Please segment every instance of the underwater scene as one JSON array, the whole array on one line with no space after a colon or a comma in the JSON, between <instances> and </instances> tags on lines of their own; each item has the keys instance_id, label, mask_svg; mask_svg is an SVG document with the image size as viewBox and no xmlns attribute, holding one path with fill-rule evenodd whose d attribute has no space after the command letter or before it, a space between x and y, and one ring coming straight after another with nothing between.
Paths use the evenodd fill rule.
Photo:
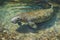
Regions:
<instances>
[{"instance_id":1,"label":"underwater scene","mask_svg":"<svg viewBox=\"0 0 60 40\"><path fill-rule=\"evenodd\" d=\"M60 40L60 0L0 0L0 40Z\"/></svg>"}]
</instances>

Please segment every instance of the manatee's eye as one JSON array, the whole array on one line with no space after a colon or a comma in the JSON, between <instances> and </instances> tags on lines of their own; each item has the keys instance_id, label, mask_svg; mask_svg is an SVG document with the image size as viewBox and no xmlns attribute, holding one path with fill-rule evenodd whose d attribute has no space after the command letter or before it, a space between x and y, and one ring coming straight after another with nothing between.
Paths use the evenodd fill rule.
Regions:
<instances>
[{"instance_id":1,"label":"manatee's eye","mask_svg":"<svg viewBox=\"0 0 60 40\"><path fill-rule=\"evenodd\" d=\"M17 21L21 21L23 19L17 18Z\"/></svg>"},{"instance_id":2,"label":"manatee's eye","mask_svg":"<svg viewBox=\"0 0 60 40\"><path fill-rule=\"evenodd\" d=\"M19 20L21 18L16 18Z\"/></svg>"}]
</instances>

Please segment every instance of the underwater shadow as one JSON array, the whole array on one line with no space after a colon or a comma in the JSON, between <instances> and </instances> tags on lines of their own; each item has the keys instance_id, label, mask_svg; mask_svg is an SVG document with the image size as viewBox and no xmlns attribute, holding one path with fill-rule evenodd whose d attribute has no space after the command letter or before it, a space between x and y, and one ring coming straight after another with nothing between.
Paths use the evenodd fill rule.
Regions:
<instances>
[{"instance_id":1,"label":"underwater shadow","mask_svg":"<svg viewBox=\"0 0 60 40\"><path fill-rule=\"evenodd\" d=\"M30 32L35 33L39 31L37 30L41 30L46 29L52 27L53 27L53 26L55 23L56 19L56 15L58 11L56 10L54 10L54 15L49 21L42 23L36 24L37 26L36 30L32 28L28 25L24 25L16 29L17 32L22 33L28 33Z\"/></svg>"},{"instance_id":2,"label":"underwater shadow","mask_svg":"<svg viewBox=\"0 0 60 40\"><path fill-rule=\"evenodd\" d=\"M35 33L39 30L46 29L51 27L55 24L56 18L56 17L55 15L52 19L46 22L42 23L36 24L37 26L36 30L32 28L28 25L24 25L20 27L17 29L16 30L17 32L24 33L29 33L30 32Z\"/></svg>"},{"instance_id":3,"label":"underwater shadow","mask_svg":"<svg viewBox=\"0 0 60 40\"><path fill-rule=\"evenodd\" d=\"M0 6L4 7L3 6L6 4L4 3L8 0L0 0Z\"/></svg>"},{"instance_id":4,"label":"underwater shadow","mask_svg":"<svg viewBox=\"0 0 60 40\"><path fill-rule=\"evenodd\" d=\"M56 19L56 15L53 16L55 17L51 17L53 18L48 21L43 23L41 23L37 24L38 28L37 26L37 31L40 30L52 27L55 23Z\"/></svg>"}]
</instances>

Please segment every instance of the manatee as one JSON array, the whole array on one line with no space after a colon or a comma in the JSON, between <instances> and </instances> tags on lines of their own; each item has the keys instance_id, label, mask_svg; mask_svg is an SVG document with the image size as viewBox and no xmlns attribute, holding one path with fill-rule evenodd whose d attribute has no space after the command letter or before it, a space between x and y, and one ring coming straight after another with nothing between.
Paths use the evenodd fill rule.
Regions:
<instances>
[{"instance_id":1,"label":"manatee","mask_svg":"<svg viewBox=\"0 0 60 40\"><path fill-rule=\"evenodd\" d=\"M22 23L30 25L32 28L37 28L36 22L37 23L41 23L49 20L53 17L54 13L53 14L54 9L53 11L53 5L50 3L48 3L50 7L51 8L41 9L35 11L23 13L21 13L17 15L11 19L11 22L16 24L17 23L20 25L22 25Z\"/></svg>"}]
</instances>

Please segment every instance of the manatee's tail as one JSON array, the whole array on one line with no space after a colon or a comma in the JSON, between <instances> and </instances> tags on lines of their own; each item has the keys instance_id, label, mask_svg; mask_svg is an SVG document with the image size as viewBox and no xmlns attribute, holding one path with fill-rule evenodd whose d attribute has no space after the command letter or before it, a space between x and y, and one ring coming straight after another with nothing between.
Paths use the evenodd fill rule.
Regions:
<instances>
[{"instance_id":1,"label":"manatee's tail","mask_svg":"<svg viewBox=\"0 0 60 40\"><path fill-rule=\"evenodd\" d=\"M52 2L51 4L50 2L48 3L51 7L52 9L53 7Z\"/></svg>"}]
</instances>

